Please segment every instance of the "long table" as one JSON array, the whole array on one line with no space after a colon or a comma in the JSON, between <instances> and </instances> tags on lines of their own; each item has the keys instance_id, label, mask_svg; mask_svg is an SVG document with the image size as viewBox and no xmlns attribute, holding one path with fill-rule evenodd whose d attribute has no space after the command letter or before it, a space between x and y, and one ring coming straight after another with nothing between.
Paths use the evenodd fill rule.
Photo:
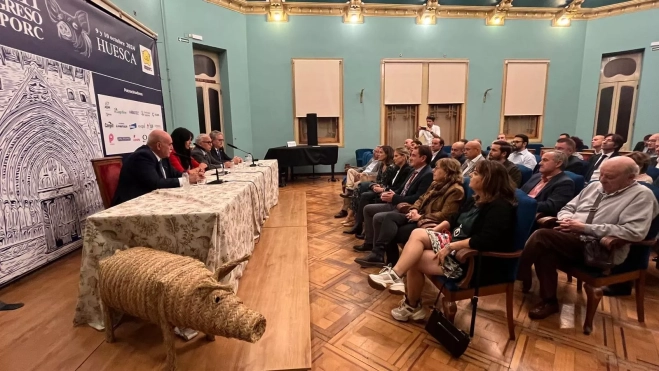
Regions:
<instances>
[{"instance_id":1,"label":"long table","mask_svg":"<svg viewBox=\"0 0 659 371\"><path fill-rule=\"evenodd\" d=\"M104 328L98 288L98 265L100 260L113 254L115 250L143 246L199 259L212 271L224 263L252 253L255 239L260 235L262 225L269 215L269 209L278 203L278 164L276 160L263 160L255 167L246 166L229 169L230 173L220 176L224 183L215 185L197 185L184 188L160 189L88 217L84 235L78 299L74 321L75 325L87 324L99 330ZM238 282L247 263L242 263L222 282L233 285L237 292ZM207 180L216 180L215 171L206 172Z\"/></svg>"}]
</instances>

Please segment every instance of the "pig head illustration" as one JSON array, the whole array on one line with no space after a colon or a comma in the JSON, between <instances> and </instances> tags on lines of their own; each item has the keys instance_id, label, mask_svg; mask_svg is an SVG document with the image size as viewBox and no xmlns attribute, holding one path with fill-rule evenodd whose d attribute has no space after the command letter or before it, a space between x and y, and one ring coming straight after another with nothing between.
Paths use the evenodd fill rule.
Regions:
<instances>
[{"instance_id":1,"label":"pig head illustration","mask_svg":"<svg viewBox=\"0 0 659 371\"><path fill-rule=\"evenodd\" d=\"M75 50L86 57L90 57L92 49L92 43L89 37L90 31L90 27L87 13L83 11L77 11L73 16L68 13L63 11L55 0L45 0L46 7L50 18L57 26L59 37L64 40L71 42Z\"/></svg>"},{"instance_id":2,"label":"pig head illustration","mask_svg":"<svg viewBox=\"0 0 659 371\"><path fill-rule=\"evenodd\" d=\"M99 288L105 319L106 341L114 342L113 320L115 311L125 313L158 324L162 330L167 353L166 370L176 370L176 355L174 345L174 327L194 329L205 333L208 340L213 340L215 335L251 342L257 342L265 332L266 320L261 314L245 307L229 286L218 283L239 264L248 260L249 256L224 264L213 272L209 271L200 260L142 247L137 247L118 252L100 262Z\"/></svg>"}]
</instances>

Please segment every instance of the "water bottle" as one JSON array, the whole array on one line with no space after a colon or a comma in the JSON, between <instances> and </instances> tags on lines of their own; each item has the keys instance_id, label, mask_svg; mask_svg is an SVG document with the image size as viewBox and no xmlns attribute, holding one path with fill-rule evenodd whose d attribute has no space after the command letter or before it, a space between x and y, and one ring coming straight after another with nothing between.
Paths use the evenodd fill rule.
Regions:
<instances>
[{"instance_id":1,"label":"water bottle","mask_svg":"<svg viewBox=\"0 0 659 371\"><path fill-rule=\"evenodd\" d=\"M251 154L247 154L245 160L246 164L250 164L251 166L253 159Z\"/></svg>"}]
</instances>

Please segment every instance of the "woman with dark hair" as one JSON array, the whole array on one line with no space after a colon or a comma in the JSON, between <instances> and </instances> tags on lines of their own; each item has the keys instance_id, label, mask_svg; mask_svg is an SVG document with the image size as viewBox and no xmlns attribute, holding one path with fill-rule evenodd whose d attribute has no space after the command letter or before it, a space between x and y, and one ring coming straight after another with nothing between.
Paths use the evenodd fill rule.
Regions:
<instances>
[{"instance_id":1,"label":"woman with dark hair","mask_svg":"<svg viewBox=\"0 0 659 371\"><path fill-rule=\"evenodd\" d=\"M382 290L394 284L400 285L403 281L401 277L407 275L405 291L406 297L391 312L394 319L401 321L424 319L426 314L421 302L421 295L425 281L425 275L433 276L443 275L453 280L460 280L466 272L467 268L455 259L455 251L468 248L481 251L500 252L512 252L516 202L515 189L509 180L506 169L501 163L493 161L479 161L471 175L470 186L475 195L463 204L457 216L441 223L432 229L415 228L404 248L402 255L394 267L386 267L378 274L370 274L368 280L372 287ZM481 258L480 286L493 284L504 279L515 262L511 259Z\"/></svg>"},{"instance_id":2,"label":"woman with dark hair","mask_svg":"<svg viewBox=\"0 0 659 371\"><path fill-rule=\"evenodd\" d=\"M170 153L169 160L171 165L178 171L182 173L187 172L188 170L196 168L201 165L191 157L191 149L190 149L193 136L192 132L184 128L176 128L171 134L173 144L172 145L174 150Z\"/></svg>"},{"instance_id":3,"label":"woman with dark hair","mask_svg":"<svg viewBox=\"0 0 659 371\"><path fill-rule=\"evenodd\" d=\"M635 180L639 182L643 182L651 184L655 181L646 173L649 167L651 162L651 157L646 153L636 151L626 155L628 157L632 158L639 167L639 173L636 177Z\"/></svg>"}]
</instances>

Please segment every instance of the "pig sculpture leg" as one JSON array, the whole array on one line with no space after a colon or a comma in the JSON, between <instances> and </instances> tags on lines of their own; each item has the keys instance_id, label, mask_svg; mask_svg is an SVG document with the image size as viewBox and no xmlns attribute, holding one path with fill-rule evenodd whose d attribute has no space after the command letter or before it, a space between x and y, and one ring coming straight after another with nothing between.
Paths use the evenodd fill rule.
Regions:
<instances>
[{"instance_id":1,"label":"pig sculpture leg","mask_svg":"<svg viewBox=\"0 0 659 371\"><path fill-rule=\"evenodd\" d=\"M104 313L104 318L105 332L106 342L111 343L115 342L114 331L114 327L113 318L114 314L110 307L101 302L102 309Z\"/></svg>"},{"instance_id":2,"label":"pig sculpture leg","mask_svg":"<svg viewBox=\"0 0 659 371\"><path fill-rule=\"evenodd\" d=\"M176 356L174 327L166 323L161 323L160 325L163 335L166 352L166 362L165 371L176 371L177 365Z\"/></svg>"}]
</instances>

